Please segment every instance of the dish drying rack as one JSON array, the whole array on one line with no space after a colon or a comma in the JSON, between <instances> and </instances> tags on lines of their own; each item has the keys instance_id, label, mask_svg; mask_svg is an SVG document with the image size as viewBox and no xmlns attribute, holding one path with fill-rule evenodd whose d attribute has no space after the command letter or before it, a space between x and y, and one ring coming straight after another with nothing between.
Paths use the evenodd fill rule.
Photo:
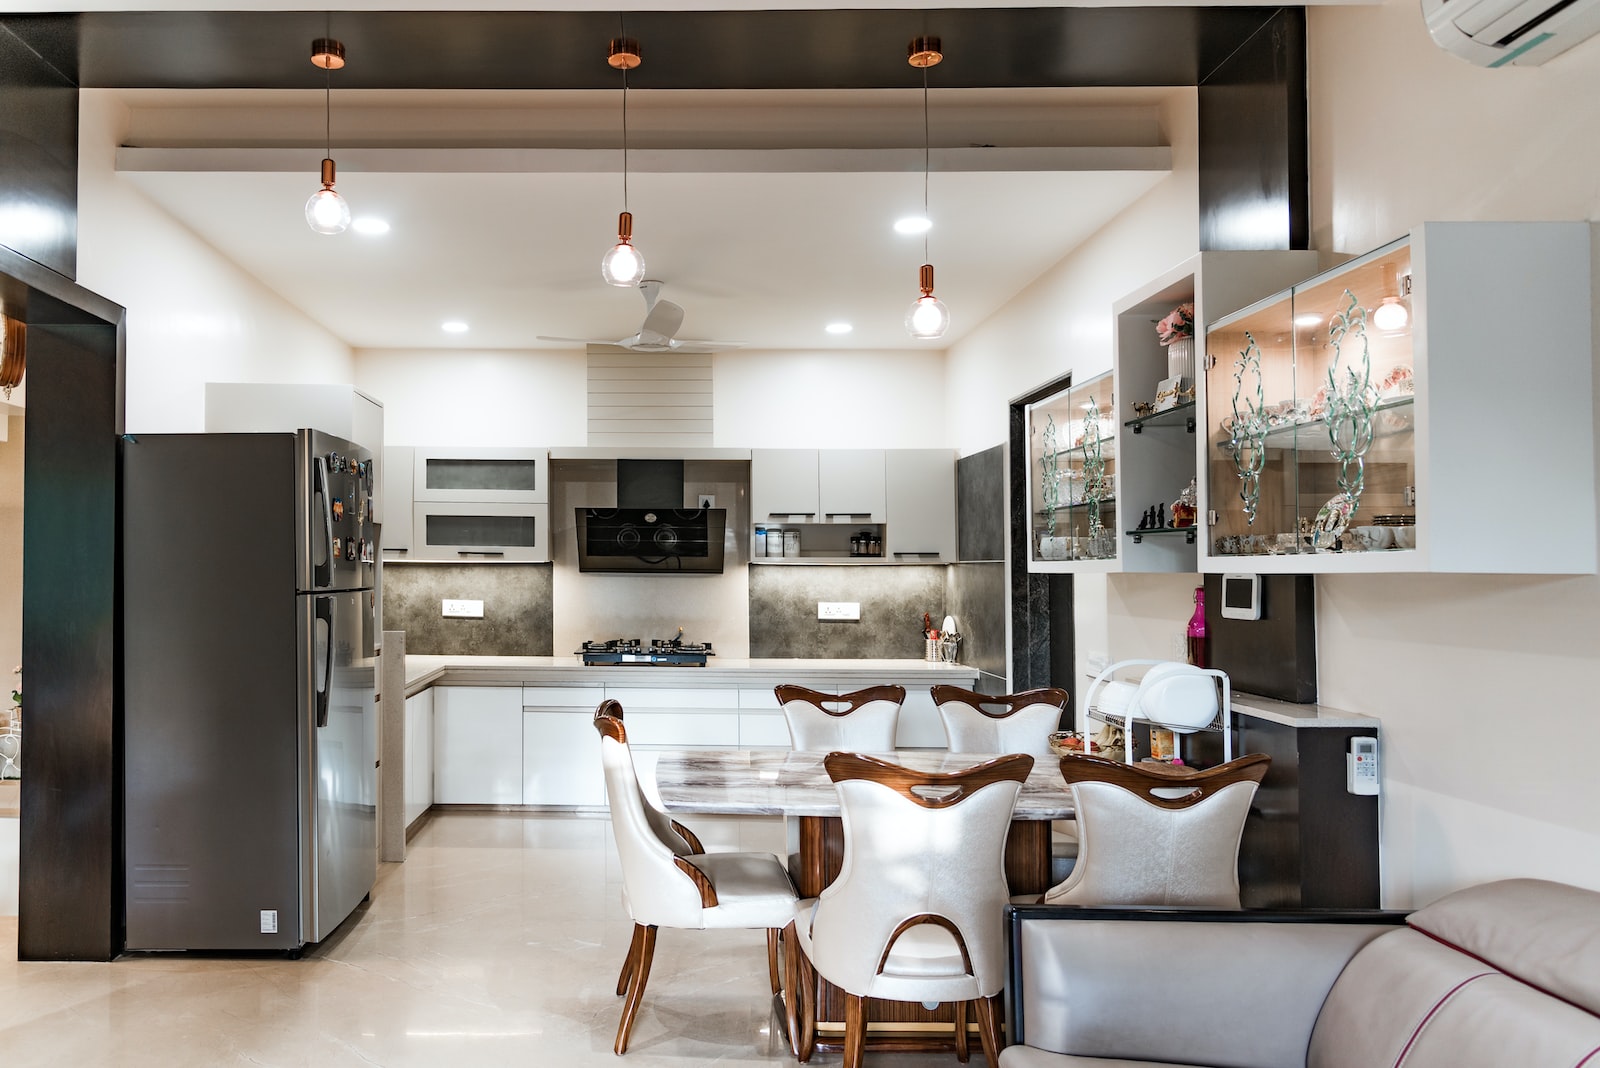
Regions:
<instances>
[{"instance_id":1,"label":"dish drying rack","mask_svg":"<svg viewBox=\"0 0 1600 1068\"><path fill-rule=\"evenodd\" d=\"M1122 727L1125 737L1131 738L1133 724L1138 722L1185 734L1201 731L1222 733L1224 763L1234 758L1230 682L1227 672L1165 660L1149 659L1129 659L1111 663L1091 681L1079 714L1079 729L1087 738L1090 721ZM1199 677L1209 677L1215 690L1209 705L1210 719L1202 719L1208 707L1194 683ZM1137 683L1114 680L1113 675L1122 670L1141 666L1148 669ZM1099 703L1108 689L1116 697L1116 706L1105 710ZM1125 746L1125 762L1133 763L1133 746Z\"/></svg>"}]
</instances>

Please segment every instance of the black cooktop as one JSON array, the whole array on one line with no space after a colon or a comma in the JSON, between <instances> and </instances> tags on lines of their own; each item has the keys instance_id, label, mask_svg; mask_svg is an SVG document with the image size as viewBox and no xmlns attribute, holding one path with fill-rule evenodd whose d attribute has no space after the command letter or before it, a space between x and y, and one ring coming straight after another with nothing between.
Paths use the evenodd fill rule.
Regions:
<instances>
[{"instance_id":1,"label":"black cooktop","mask_svg":"<svg viewBox=\"0 0 1600 1068\"><path fill-rule=\"evenodd\" d=\"M706 666L708 656L714 655L710 643L690 643L677 639L653 639L648 642L635 638L600 641L585 641L579 653L585 665Z\"/></svg>"}]
</instances>

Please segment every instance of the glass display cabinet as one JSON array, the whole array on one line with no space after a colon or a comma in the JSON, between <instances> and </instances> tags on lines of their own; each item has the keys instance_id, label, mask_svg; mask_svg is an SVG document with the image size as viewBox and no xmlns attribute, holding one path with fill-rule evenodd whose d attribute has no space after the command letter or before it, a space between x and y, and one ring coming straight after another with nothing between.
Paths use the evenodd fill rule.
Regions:
<instances>
[{"instance_id":1,"label":"glass display cabinet","mask_svg":"<svg viewBox=\"0 0 1600 1068\"><path fill-rule=\"evenodd\" d=\"M1030 570L1112 570L1118 555L1116 480L1116 406L1111 372L1068 386L1026 407L1029 470Z\"/></svg>"},{"instance_id":2,"label":"glass display cabinet","mask_svg":"<svg viewBox=\"0 0 1600 1068\"><path fill-rule=\"evenodd\" d=\"M1206 334L1203 460L1207 535L1201 549L1202 570L1266 572L1395 571L1586 573L1595 570L1588 226L1584 224L1427 223L1424 228L1212 324ZM1525 539L1495 537L1496 528L1541 531ZM1533 366L1544 387L1529 387Z\"/></svg>"}]
</instances>

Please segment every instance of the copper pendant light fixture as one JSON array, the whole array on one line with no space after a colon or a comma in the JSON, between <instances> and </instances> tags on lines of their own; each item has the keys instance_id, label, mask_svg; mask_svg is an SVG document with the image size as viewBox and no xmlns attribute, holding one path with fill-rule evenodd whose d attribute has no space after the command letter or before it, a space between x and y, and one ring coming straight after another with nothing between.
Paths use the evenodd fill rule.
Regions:
<instances>
[{"instance_id":1,"label":"copper pendant light fixture","mask_svg":"<svg viewBox=\"0 0 1600 1068\"><path fill-rule=\"evenodd\" d=\"M311 63L325 71L325 157L321 163L321 187L306 202L305 215L308 225L318 233L332 235L341 233L349 227L352 218L349 206L335 188L335 162L331 157L331 80L328 76L329 72L343 68L345 64L345 47L340 41L330 38L318 38L312 44Z\"/></svg>"},{"instance_id":2,"label":"copper pendant light fixture","mask_svg":"<svg viewBox=\"0 0 1600 1068\"><path fill-rule=\"evenodd\" d=\"M617 226L617 243L604 254L601 265L602 277L607 284L620 287L637 287L644 277L645 267L644 259L631 242L633 218L627 207L627 73L642 64L642 54L638 40L620 35L610 41L608 52L607 65L622 72L623 85L622 116L623 210L619 215Z\"/></svg>"},{"instance_id":3,"label":"copper pendant light fixture","mask_svg":"<svg viewBox=\"0 0 1600 1068\"><path fill-rule=\"evenodd\" d=\"M9 316L0 316L4 325L3 334L0 338L0 388L8 401L14 388L20 385L25 374L26 352L26 328L23 322Z\"/></svg>"},{"instance_id":4,"label":"copper pendant light fixture","mask_svg":"<svg viewBox=\"0 0 1600 1068\"><path fill-rule=\"evenodd\" d=\"M910 306L905 319L905 326L911 337L921 340L936 340L943 337L951 324L948 308L934 294L934 267L926 261L919 270L920 295ZM928 181L931 168L931 139L929 129L929 111L927 69L943 60L941 39L936 36L918 36L910 42L907 53L908 63L922 71L925 161L924 172L924 216L928 217ZM924 230L924 260L928 259L928 241Z\"/></svg>"}]
</instances>

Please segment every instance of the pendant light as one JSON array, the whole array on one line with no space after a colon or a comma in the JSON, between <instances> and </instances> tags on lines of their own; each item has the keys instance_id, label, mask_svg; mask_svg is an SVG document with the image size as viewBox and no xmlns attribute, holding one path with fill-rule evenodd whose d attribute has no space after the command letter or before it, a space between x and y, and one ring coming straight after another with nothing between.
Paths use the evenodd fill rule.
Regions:
<instances>
[{"instance_id":1,"label":"pendant light","mask_svg":"<svg viewBox=\"0 0 1600 1068\"><path fill-rule=\"evenodd\" d=\"M934 267L926 261L919 270L920 296L911 304L905 319L906 328L911 337L921 340L936 340L944 336L951 324L948 308L934 294ZM943 60L939 37L917 37L912 40L908 48L908 62L922 71L924 116L925 163L924 172L924 217L928 217L928 184L931 167L931 140L929 130L929 111L927 69ZM924 260L928 259L928 240L924 230Z\"/></svg>"},{"instance_id":2,"label":"pendant light","mask_svg":"<svg viewBox=\"0 0 1600 1068\"><path fill-rule=\"evenodd\" d=\"M343 68L345 64L345 48L340 41L330 38L320 38L313 41L311 62L325 71L325 157L321 163L321 187L306 202L305 215L308 225L318 233L332 235L342 233L351 224L351 212L343 197L335 190L335 163L331 156L331 71Z\"/></svg>"},{"instance_id":3,"label":"pendant light","mask_svg":"<svg viewBox=\"0 0 1600 1068\"><path fill-rule=\"evenodd\" d=\"M3 389L5 399L9 400L13 389L21 384L25 374L26 364L26 327L21 320L0 314L3 331L0 331L0 389Z\"/></svg>"},{"instance_id":4,"label":"pendant light","mask_svg":"<svg viewBox=\"0 0 1600 1068\"><path fill-rule=\"evenodd\" d=\"M637 287L644 277L645 264L642 256L632 244L632 215L627 209L627 73L643 63L639 42L623 35L611 40L608 50L608 65L621 71L623 80L622 118L623 210L619 215L617 227L617 242L603 257L601 265L602 277L607 284L620 287Z\"/></svg>"}]
</instances>

